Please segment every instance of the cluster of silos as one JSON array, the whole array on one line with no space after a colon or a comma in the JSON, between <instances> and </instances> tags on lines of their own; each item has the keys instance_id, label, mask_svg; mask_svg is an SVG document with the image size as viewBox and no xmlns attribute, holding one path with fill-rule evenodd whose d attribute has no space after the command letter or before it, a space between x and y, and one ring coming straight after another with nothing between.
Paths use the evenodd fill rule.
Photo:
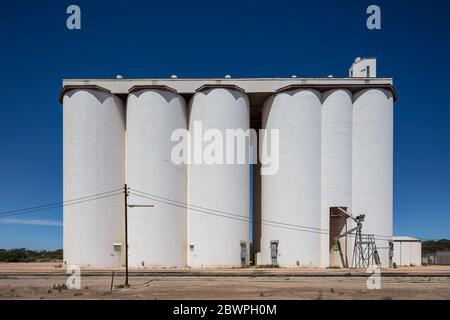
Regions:
<instances>
[{"instance_id":1,"label":"cluster of silos","mask_svg":"<svg viewBox=\"0 0 450 320\"><path fill-rule=\"evenodd\" d=\"M392 189L393 143L393 97L391 92L383 89L369 89L353 93L345 89L330 90L321 93L315 90L291 88L273 95L264 105L262 123L264 129L280 129L279 158L280 168L278 174L261 177L262 198L261 265L276 263L281 266L292 267L299 266L328 267L331 247L330 240L330 208L343 207L355 215L365 214L366 218L363 227L363 233L374 234L382 264L388 266L388 240L392 235ZM350 265L354 237L350 237L346 251ZM347 230L347 223L351 228L352 224L348 221L341 225L338 234Z\"/></svg>"},{"instance_id":2,"label":"cluster of silos","mask_svg":"<svg viewBox=\"0 0 450 320\"><path fill-rule=\"evenodd\" d=\"M201 88L190 98L188 106L183 97L169 87L142 86L131 88L127 96L119 97L97 87L69 88L63 92L64 168L64 259L67 264L102 267L122 265L124 260L124 183L129 185L128 218L129 261L131 267L242 267L243 257L242 244L250 243L250 167L248 163L208 163L203 154L212 147L216 136L226 137L226 130L248 130L250 121L250 103L245 93L237 87L207 86ZM393 115L393 95L391 91L374 88L352 92L347 89L334 89L323 91L307 88L291 87L276 93L266 100L262 108L262 129L279 129L279 170L274 174L261 176L261 221L253 221L253 227L261 226L261 239L257 239L261 251L259 264L267 265L275 262L282 267L308 266L328 268L332 241L329 208L343 207L355 215L366 214L362 233L374 234L382 264L388 265L388 240L392 235ZM173 162L172 155L176 141L172 141L172 133L179 128L190 133L186 153L189 164ZM354 238L350 236L344 247L350 263ZM338 227L338 234L353 227L348 221ZM226 159L228 150L222 143L222 159Z\"/></svg>"},{"instance_id":3,"label":"cluster of silos","mask_svg":"<svg viewBox=\"0 0 450 320\"><path fill-rule=\"evenodd\" d=\"M169 88L133 87L124 101L100 88L74 88L63 91L64 122L64 201L90 195L85 204L64 207L64 261L68 264L101 267L118 266L124 264L124 197L123 188L126 181L129 188L128 205L128 258L130 267L233 267L242 266L241 243L248 245L250 238L250 188L248 164L209 164L203 162L203 136L200 137L201 146L189 143L187 153L200 152L200 162L191 164L173 162L171 155L176 142L172 140L172 133L178 129L187 129L194 138L193 128L195 123L200 123L205 131L209 129L217 130L225 136L225 129L236 129L247 130L249 125L249 102L245 94L238 88L207 88L199 90L192 98L188 109L184 98Z\"/></svg>"}]
</instances>

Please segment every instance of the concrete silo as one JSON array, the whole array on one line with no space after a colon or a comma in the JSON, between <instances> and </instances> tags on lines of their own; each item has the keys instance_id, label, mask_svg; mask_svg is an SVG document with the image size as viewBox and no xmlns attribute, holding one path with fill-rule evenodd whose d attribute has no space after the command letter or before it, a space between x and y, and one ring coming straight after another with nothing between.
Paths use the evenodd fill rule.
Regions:
<instances>
[{"instance_id":1,"label":"concrete silo","mask_svg":"<svg viewBox=\"0 0 450 320\"><path fill-rule=\"evenodd\" d=\"M119 266L121 257L119 252L113 252L113 243L123 243L123 220L124 204L122 190L124 183L125 121L123 104L120 99L106 91L98 89L79 88L65 91L63 95L63 150L64 201L90 196L95 196L84 201L67 204L64 208L64 261L69 265L104 267ZM114 190L119 190L118 194L110 193L99 195Z\"/></svg>"},{"instance_id":2,"label":"concrete silo","mask_svg":"<svg viewBox=\"0 0 450 320\"><path fill-rule=\"evenodd\" d=\"M176 129L187 129L187 112L184 98L169 89L147 88L136 87L131 89L127 103L126 158L126 177L130 192L128 201L131 205L154 204L156 207L132 207L128 209L129 261L131 267L180 267L186 265L186 208L182 206L187 202L187 177L186 164L174 163L171 158L172 149L177 142L171 141L171 135Z\"/></svg>"},{"instance_id":3,"label":"concrete silo","mask_svg":"<svg viewBox=\"0 0 450 320\"><path fill-rule=\"evenodd\" d=\"M278 241L277 264L281 266L319 266L321 258L320 244L321 238L320 232L321 224L321 185L320 181L321 171L321 95L318 91L305 89L293 89L289 91L280 92L266 102L263 109L262 127L266 129L279 129L279 173L272 175L265 175L261 177L262 218L261 247L261 254L262 264L272 264L272 258L271 241Z\"/></svg>"},{"instance_id":4,"label":"concrete silo","mask_svg":"<svg viewBox=\"0 0 450 320\"><path fill-rule=\"evenodd\" d=\"M327 91L323 93L322 111L322 138L321 136L322 160L321 182L322 188L322 224L321 229L326 232L322 235L322 267L335 266L343 266L338 252L332 251L335 237L351 229L350 219L347 223L347 217L337 210L337 207L341 207L351 213L352 201L352 121L353 117L352 94L349 90L343 89L336 89ZM349 236L341 239L340 244L347 263L351 263L351 255L354 238ZM328 229L330 234L327 233Z\"/></svg>"},{"instance_id":5,"label":"concrete silo","mask_svg":"<svg viewBox=\"0 0 450 320\"><path fill-rule=\"evenodd\" d=\"M246 131L249 127L249 102L247 96L237 87L230 88L222 87L206 87L197 91L192 99L190 109L189 129L191 136L191 160L192 164L188 166L188 202L192 208L188 210L188 265L192 267L241 267L241 241L249 242L250 232L249 220L250 216L249 209L250 203L249 164L228 164L224 161L227 153L223 152L222 163L207 164L205 159L200 159L207 151L207 146L219 141L220 136L226 137L226 129L240 129ZM218 148L225 151L225 140ZM203 142L200 130L206 135Z\"/></svg>"},{"instance_id":6,"label":"concrete silo","mask_svg":"<svg viewBox=\"0 0 450 320\"><path fill-rule=\"evenodd\" d=\"M355 214L366 214L362 233L375 235L379 255L383 266L389 266L388 238L392 237L393 227L393 102L393 92L383 89L367 89L354 94L353 101L353 172L352 209Z\"/></svg>"}]
</instances>

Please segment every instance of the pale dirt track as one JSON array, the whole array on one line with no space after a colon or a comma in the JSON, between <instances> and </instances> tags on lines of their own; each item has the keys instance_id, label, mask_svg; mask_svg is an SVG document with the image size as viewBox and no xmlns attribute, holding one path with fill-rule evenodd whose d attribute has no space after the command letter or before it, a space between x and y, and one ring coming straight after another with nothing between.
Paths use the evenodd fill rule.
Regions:
<instances>
[{"instance_id":1,"label":"pale dirt track","mask_svg":"<svg viewBox=\"0 0 450 320\"><path fill-rule=\"evenodd\" d=\"M110 293L111 277L111 270L82 270L81 290L52 289L53 287L66 282L65 270L55 263L7 264L0 263L0 299L187 299L348 299L450 299L450 267L411 267L382 271L381 290L369 290L366 285L367 277L364 271L308 269L270 269L188 270L132 270L130 278L131 289L124 289L117 287L125 281L121 271L115 278L113 289Z\"/></svg>"}]
</instances>

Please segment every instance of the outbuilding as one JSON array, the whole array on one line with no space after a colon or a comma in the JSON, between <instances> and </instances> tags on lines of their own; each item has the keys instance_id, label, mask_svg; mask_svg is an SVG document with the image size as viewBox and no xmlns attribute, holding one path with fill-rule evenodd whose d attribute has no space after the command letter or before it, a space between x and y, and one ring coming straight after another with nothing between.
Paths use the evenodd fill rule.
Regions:
<instances>
[{"instance_id":1,"label":"outbuilding","mask_svg":"<svg viewBox=\"0 0 450 320\"><path fill-rule=\"evenodd\" d=\"M412 237L406 236L396 236L392 238L393 246L393 262L398 266L408 266L421 265L421 253L422 249L421 240Z\"/></svg>"}]
</instances>

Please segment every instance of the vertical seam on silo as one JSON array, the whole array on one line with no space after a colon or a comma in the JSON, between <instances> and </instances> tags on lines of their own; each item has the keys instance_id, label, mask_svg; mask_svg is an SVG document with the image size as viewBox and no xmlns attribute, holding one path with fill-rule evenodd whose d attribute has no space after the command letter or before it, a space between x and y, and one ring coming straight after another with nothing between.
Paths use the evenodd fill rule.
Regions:
<instances>
[{"instance_id":1,"label":"vertical seam on silo","mask_svg":"<svg viewBox=\"0 0 450 320\"><path fill-rule=\"evenodd\" d=\"M100 173L99 156L99 149L100 145L99 140L99 127L100 123L99 119L100 113L100 109L102 105L100 101L97 102L100 103L96 109L96 192L99 193L99 177ZM97 197L96 204L96 230L97 228L96 237L98 242L100 238L99 232L100 234L99 221L99 200Z\"/></svg>"},{"instance_id":2,"label":"vertical seam on silo","mask_svg":"<svg viewBox=\"0 0 450 320\"><path fill-rule=\"evenodd\" d=\"M123 188L127 181L127 173L128 169L127 162L127 122L128 102L129 94L128 94L122 105L123 131L123 156L122 161L123 165L122 169L123 179ZM125 215L124 211L126 210L125 206L121 204L119 207L121 209L120 218L120 224L119 224L121 231L119 234L120 238L120 242L124 244L125 242L125 225L124 221ZM119 267L123 258L125 259L123 252L121 256L119 253ZM127 190L123 189L124 193L124 198L126 195L126 191ZM125 250L122 251L125 252Z\"/></svg>"},{"instance_id":3,"label":"vertical seam on silo","mask_svg":"<svg viewBox=\"0 0 450 320\"><path fill-rule=\"evenodd\" d=\"M323 125L323 112L324 98L322 92L320 92L320 138L319 140L320 144L319 148L320 152L320 172L319 176L320 194L320 226L321 229L324 229L325 219L324 214L327 211L323 212L323 204L324 200L323 193L323 164L324 166L323 159L324 161L323 152L323 147L324 145L323 140L324 136L323 131L324 126ZM319 239L319 266L323 267L326 260L325 256L326 254L325 245L328 240L326 236L322 234Z\"/></svg>"},{"instance_id":4,"label":"vertical seam on silo","mask_svg":"<svg viewBox=\"0 0 450 320\"><path fill-rule=\"evenodd\" d=\"M351 118L350 125L350 170L350 178L349 182L350 186L350 199L349 203L350 207L350 213L353 214L353 188L354 190L353 181L353 169L354 165L353 152L353 136L354 130L353 121L354 117L353 110L353 92L349 90L350 101L351 105L351 110L350 114ZM351 237L349 234L349 238L346 237L345 250L346 261L347 263L351 257L349 257L349 249L350 247L352 251ZM346 225L346 231L351 229L351 225L349 226L349 222L352 223L347 218ZM350 251L351 255L354 252ZM350 241L350 246L349 244Z\"/></svg>"}]
</instances>

